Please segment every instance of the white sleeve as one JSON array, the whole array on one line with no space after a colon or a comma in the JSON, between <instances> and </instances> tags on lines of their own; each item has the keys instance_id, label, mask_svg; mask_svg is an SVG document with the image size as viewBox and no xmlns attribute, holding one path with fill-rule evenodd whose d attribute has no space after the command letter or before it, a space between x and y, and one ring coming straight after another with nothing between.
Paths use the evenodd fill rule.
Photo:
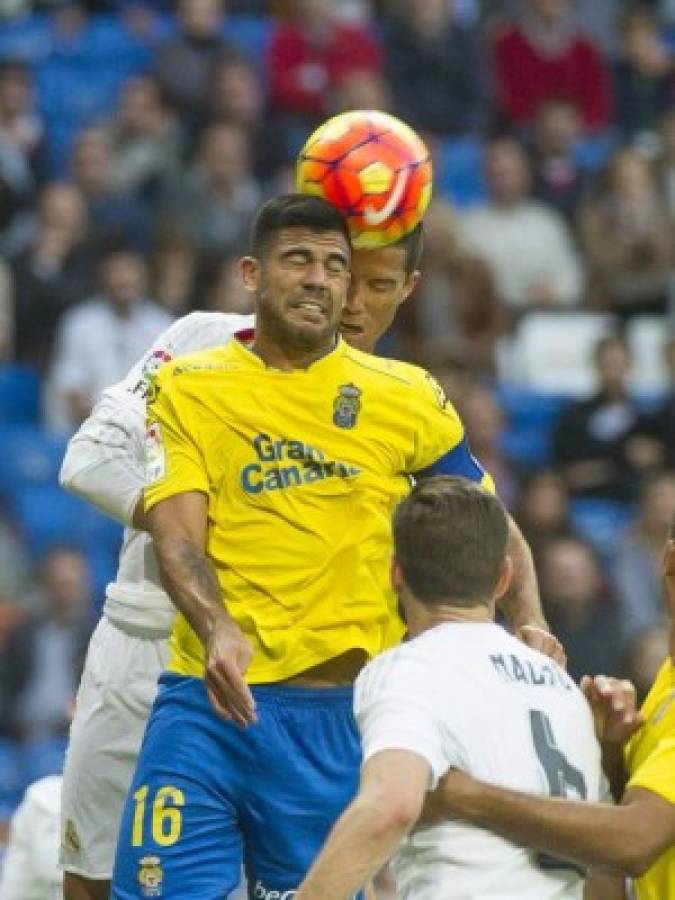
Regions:
<instances>
[{"instance_id":1,"label":"white sleeve","mask_svg":"<svg viewBox=\"0 0 675 900\"><path fill-rule=\"evenodd\" d=\"M428 762L432 772L429 790L433 790L440 779L456 761L458 757L434 710L433 671L421 659L402 654L401 650L383 654L365 668L357 680L355 692L354 709L361 736L364 761L384 750L407 750L420 756Z\"/></svg>"},{"instance_id":2,"label":"white sleeve","mask_svg":"<svg viewBox=\"0 0 675 900\"><path fill-rule=\"evenodd\" d=\"M253 327L252 316L196 312L183 317L175 322L159 336L148 351L130 371L124 380L105 390L96 406L69 443L60 473L60 483L65 489L88 502L115 520L131 526L133 513L145 483L144 437L146 396L153 380L162 365L179 356L228 342L236 332Z\"/></svg>"}]
</instances>

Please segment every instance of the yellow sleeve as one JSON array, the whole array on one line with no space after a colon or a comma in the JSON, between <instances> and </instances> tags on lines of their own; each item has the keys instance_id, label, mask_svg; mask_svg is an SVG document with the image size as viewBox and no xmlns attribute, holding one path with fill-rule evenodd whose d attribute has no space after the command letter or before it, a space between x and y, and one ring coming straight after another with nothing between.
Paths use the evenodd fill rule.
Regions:
<instances>
[{"instance_id":1,"label":"yellow sleeve","mask_svg":"<svg viewBox=\"0 0 675 900\"><path fill-rule=\"evenodd\" d=\"M660 796L669 802L675 804L675 737L661 740L643 762L632 775L627 787L641 787L647 789Z\"/></svg>"},{"instance_id":2,"label":"yellow sleeve","mask_svg":"<svg viewBox=\"0 0 675 900\"><path fill-rule=\"evenodd\" d=\"M494 494L494 482L471 452L462 422L453 405L448 401L442 388L429 373L422 373L415 396L413 413L417 427L414 452L409 462L409 472L422 475L444 474L464 477L480 484Z\"/></svg>"},{"instance_id":3,"label":"yellow sleeve","mask_svg":"<svg viewBox=\"0 0 675 900\"><path fill-rule=\"evenodd\" d=\"M191 423L189 399L181 394L176 378L172 378L171 366L166 366L160 371L147 402L145 446L145 469L146 483L144 491L145 511L149 511L160 501L177 494L193 491L209 492L209 481L203 454L196 441L196 430Z\"/></svg>"}]
</instances>

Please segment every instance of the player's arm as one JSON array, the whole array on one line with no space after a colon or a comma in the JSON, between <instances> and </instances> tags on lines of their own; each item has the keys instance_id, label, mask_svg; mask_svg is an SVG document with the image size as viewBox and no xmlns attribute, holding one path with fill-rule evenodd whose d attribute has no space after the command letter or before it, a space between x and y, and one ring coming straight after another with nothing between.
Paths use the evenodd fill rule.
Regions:
<instances>
[{"instance_id":1,"label":"player's arm","mask_svg":"<svg viewBox=\"0 0 675 900\"><path fill-rule=\"evenodd\" d=\"M675 805L652 791L639 787L629 788L620 806L533 796L508 790L475 780L459 771L452 771L441 783L443 818L451 810L455 818L491 830L514 842L586 865L592 864L609 866L633 876L642 875L665 850L675 842Z\"/></svg>"},{"instance_id":2,"label":"player's arm","mask_svg":"<svg viewBox=\"0 0 675 900\"><path fill-rule=\"evenodd\" d=\"M184 342L184 335L191 328L189 315L174 323L159 336L153 345L131 369L122 381L106 390L90 414L69 442L59 476L61 486L122 524L142 529L146 527L143 498L144 474L144 447L146 396L159 363L170 358L168 350L177 342Z\"/></svg>"},{"instance_id":3,"label":"player's arm","mask_svg":"<svg viewBox=\"0 0 675 900\"><path fill-rule=\"evenodd\" d=\"M179 402L181 396L169 370L158 377L152 401L148 403L148 425L146 439L146 473L145 504L148 529L152 537L162 582L168 594L205 647L205 679L210 699L217 713L244 726L255 719L252 694L244 678L252 653L251 646L227 610L215 572L206 552L208 513L209 477L196 422L188 415L189 404Z\"/></svg>"},{"instance_id":4,"label":"player's arm","mask_svg":"<svg viewBox=\"0 0 675 900\"><path fill-rule=\"evenodd\" d=\"M369 881L392 855L418 819L430 778L430 767L427 761L413 752L402 750L385 750L371 757L364 765L359 793L334 826L322 850L297 892L296 900L349 900L365 883Z\"/></svg>"},{"instance_id":5,"label":"player's arm","mask_svg":"<svg viewBox=\"0 0 675 900\"><path fill-rule=\"evenodd\" d=\"M625 877L610 870L594 866L588 873L584 888L584 900L626 900L626 882Z\"/></svg>"}]
</instances>

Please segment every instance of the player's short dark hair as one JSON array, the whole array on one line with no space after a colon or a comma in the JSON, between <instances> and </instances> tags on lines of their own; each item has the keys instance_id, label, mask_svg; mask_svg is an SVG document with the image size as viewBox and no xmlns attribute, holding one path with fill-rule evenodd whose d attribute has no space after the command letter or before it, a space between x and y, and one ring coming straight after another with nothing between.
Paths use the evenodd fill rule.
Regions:
<instances>
[{"instance_id":1,"label":"player's short dark hair","mask_svg":"<svg viewBox=\"0 0 675 900\"><path fill-rule=\"evenodd\" d=\"M414 229L394 243L393 246L401 247L405 252L405 267L406 275L409 276L420 268L421 260L423 249L423 226L421 221Z\"/></svg>"},{"instance_id":2,"label":"player's short dark hair","mask_svg":"<svg viewBox=\"0 0 675 900\"><path fill-rule=\"evenodd\" d=\"M395 553L407 586L418 601L430 605L444 603L468 607L490 603L505 556L509 529L507 515L501 501L477 484L459 477L436 476L417 483L410 494L395 510L393 525Z\"/></svg>"},{"instance_id":3,"label":"player's short dark hair","mask_svg":"<svg viewBox=\"0 0 675 900\"><path fill-rule=\"evenodd\" d=\"M283 230L291 228L305 228L318 233L334 231L342 234L351 248L351 241L346 221L337 209L321 198L296 193L275 197L266 202L258 211L253 223L250 235L250 252L252 256L259 258L264 255L275 236Z\"/></svg>"}]
</instances>

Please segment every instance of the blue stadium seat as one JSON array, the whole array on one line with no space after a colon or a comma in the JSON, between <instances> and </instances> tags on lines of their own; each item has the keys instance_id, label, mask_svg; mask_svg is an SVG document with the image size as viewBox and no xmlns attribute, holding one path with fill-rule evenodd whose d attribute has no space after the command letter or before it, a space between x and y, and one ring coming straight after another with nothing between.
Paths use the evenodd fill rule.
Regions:
<instances>
[{"instance_id":1,"label":"blue stadium seat","mask_svg":"<svg viewBox=\"0 0 675 900\"><path fill-rule=\"evenodd\" d=\"M477 138L469 136L444 139L435 157L434 188L438 195L445 197L459 208L466 208L481 202L486 197L483 175L483 143Z\"/></svg>"},{"instance_id":2,"label":"blue stadium seat","mask_svg":"<svg viewBox=\"0 0 675 900\"><path fill-rule=\"evenodd\" d=\"M27 783L25 778L21 752L18 746L12 742L4 739L0 739L0 820L9 818L20 801Z\"/></svg>"},{"instance_id":3,"label":"blue stadium seat","mask_svg":"<svg viewBox=\"0 0 675 900\"><path fill-rule=\"evenodd\" d=\"M67 737L51 737L32 741L22 746L22 765L25 783L30 784L49 775L62 774L67 743Z\"/></svg>"},{"instance_id":4,"label":"blue stadium seat","mask_svg":"<svg viewBox=\"0 0 675 900\"><path fill-rule=\"evenodd\" d=\"M57 481L58 475L66 444L66 438L45 434L39 426L30 424L18 425L0 425L0 443L3 455L3 463L0 469L0 495L10 498L31 485L54 485Z\"/></svg>"},{"instance_id":5,"label":"blue stadium seat","mask_svg":"<svg viewBox=\"0 0 675 900\"><path fill-rule=\"evenodd\" d=\"M12 497L11 506L31 557L38 559L53 548L64 544L76 546L85 552L107 546L112 554L118 548L121 536L121 527L95 511L87 504L68 494L55 484L29 485Z\"/></svg>"},{"instance_id":6,"label":"blue stadium seat","mask_svg":"<svg viewBox=\"0 0 675 900\"><path fill-rule=\"evenodd\" d=\"M562 410L569 401L565 395L543 394L530 390L501 385L498 390L498 400L506 418L507 426L502 443L502 449L508 459L527 469L545 466L550 462L553 429Z\"/></svg>"},{"instance_id":7,"label":"blue stadium seat","mask_svg":"<svg viewBox=\"0 0 675 900\"><path fill-rule=\"evenodd\" d=\"M622 534L635 519L635 510L631 505L615 501L592 498L579 498L572 501L570 509L570 517L572 524L582 537L590 542L606 563L611 563L619 546Z\"/></svg>"},{"instance_id":8,"label":"blue stadium seat","mask_svg":"<svg viewBox=\"0 0 675 900\"><path fill-rule=\"evenodd\" d=\"M28 64L34 64L46 58L53 49L53 41L50 17L44 14L37 14L10 18L3 18L0 30L0 59L18 59Z\"/></svg>"},{"instance_id":9,"label":"blue stadium seat","mask_svg":"<svg viewBox=\"0 0 675 900\"><path fill-rule=\"evenodd\" d=\"M257 65L263 65L272 29L272 24L269 16L238 15L227 18L223 33L224 37L240 47Z\"/></svg>"},{"instance_id":10,"label":"blue stadium seat","mask_svg":"<svg viewBox=\"0 0 675 900\"><path fill-rule=\"evenodd\" d=\"M38 421L40 387L37 372L30 367L16 364L1 364L0 369L0 424L11 423L33 423Z\"/></svg>"}]
</instances>

